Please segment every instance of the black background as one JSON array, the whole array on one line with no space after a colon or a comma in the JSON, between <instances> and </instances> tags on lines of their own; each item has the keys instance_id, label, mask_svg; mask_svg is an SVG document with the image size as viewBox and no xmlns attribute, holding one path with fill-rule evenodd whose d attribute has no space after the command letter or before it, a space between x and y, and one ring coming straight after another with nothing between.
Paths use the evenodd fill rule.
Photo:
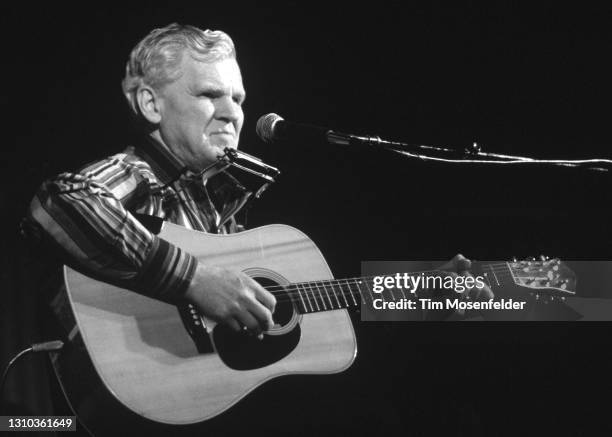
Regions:
<instances>
[{"instance_id":1,"label":"black background","mask_svg":"<svg viewBox=\"0 0 612 437\"><path fill-rule=\"evenodd\" d=\"M152 29L175 21L228 32L235 41L247 94L241 148L282 169L283 175L250 213L248 227L277 222L299 227L318 244L337 277L359 274L361 260L447 259L459 252L476 259L500 259L545 254L570 259L610 259L610 174L563 168L457 166L419 162L384 152L345 149L323 145L264 145L253 132L258 116L273 111L288 119L415 143L463 147L477 141L486 151L550 158L610 157L611 8L498 5L457 2L452 6L376 2L360 6L284 2L276 5L178 5L159 9L145 3L113 8L99 4L69 7L21 5L3 11L3 119L2 200L8 247L17 244L16 223L43 178L124 149L130 123L120 84L129 50ZM606 414L610 384L609 326L605 324L357 324L359 353L354 367L339 375L320 377L289 377L271 381L214 423L219 430L274 430L335 435L398 431L410 435L449 435L501 434L530 431L573 435L609 427ZM595 295L588 286L579 290L584 297Z\"/></svg>"}]
</instances>

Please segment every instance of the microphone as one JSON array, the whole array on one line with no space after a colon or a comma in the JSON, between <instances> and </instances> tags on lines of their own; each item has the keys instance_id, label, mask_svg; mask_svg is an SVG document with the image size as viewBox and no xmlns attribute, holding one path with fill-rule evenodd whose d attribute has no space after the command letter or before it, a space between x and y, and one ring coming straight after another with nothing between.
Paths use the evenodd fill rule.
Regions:
<instances>
[{"instance_id":1,"label":"microphone","mask_svg":"<svg viewBox=\"0 0 612 437\"><path fill-rule=\"evenodd\" d=\"M339 132L326 128L307 124L288 122L276 113L269 113L259 118L256 127L256 133L265 143L273 143L278 141L287 140L303 142L324 142L337 145L379 145L387 143L378 137L353 135Z\"/></svg>"}]
</instances>

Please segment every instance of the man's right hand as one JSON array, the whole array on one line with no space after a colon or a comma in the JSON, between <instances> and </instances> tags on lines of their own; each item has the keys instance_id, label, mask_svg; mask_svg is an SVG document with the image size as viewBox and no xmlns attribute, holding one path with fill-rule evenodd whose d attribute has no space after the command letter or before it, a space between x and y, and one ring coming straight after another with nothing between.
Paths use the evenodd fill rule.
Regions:
<instances>
[{"instance_id":1,"label":"man's right hand","mask_svg":"<svg viewBox=\"0 0 612 437\"><path fill-rule=\"evenodd\" d=\"M265 330L271 329L274 325L272 317L276 303L275 297L254 280L245 274L236 270L198 264L193 278L184 297L192 304L205 316L220 323L227 325L236 331L240 331L245 327L251 333L259 335Z\"/></svg>"}]
</instances>

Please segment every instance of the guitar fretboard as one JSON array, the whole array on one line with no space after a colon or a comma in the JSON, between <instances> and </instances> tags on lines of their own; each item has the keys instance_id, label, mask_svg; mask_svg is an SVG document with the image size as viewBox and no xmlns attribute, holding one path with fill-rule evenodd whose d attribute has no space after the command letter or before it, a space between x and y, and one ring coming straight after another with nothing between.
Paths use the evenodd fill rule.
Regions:
<instances>
[{"instance_id":1,"label":"guitar fretboard","mask_svg":"<svg viewBox=\"0 0 612 437\"><path fill-rule=\"evenodd\" d=\"M303 314L349 308L367 304L372 305L375 299L382 299L386 301L395 301L418 297L423 290L409 291L403 288L391 288L383 287L383 291L379 293L374 292L374 277L356 277L358 278L337 279L294 283L280 287L271 287L270 291L281 291L289 297L299 312ZM489 287L494 288L508 283L508 281L513 281L511 273L507 263L482 265L482 275ZM440 276L446 273L438 270L422 271L409 273L409 275Z\"/></svg>"}]
</instances>

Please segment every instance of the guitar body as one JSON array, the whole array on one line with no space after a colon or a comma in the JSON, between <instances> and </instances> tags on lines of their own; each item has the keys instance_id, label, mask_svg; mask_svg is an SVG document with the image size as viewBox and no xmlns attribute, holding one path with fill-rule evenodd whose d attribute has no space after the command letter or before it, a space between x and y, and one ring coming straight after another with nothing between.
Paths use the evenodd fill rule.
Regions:
<instances>
[{"instance_id":1,"label":"guitar body","mask_svg":"<svg viewBox=\"0 0 612 437\"><path fill-rule=\"evenodd\" d=\"M224 327L205 320L204 340L197 343L189 333L177 307L92 279L66 266L65 279L68 298L90 360L107 392L129 411L154 422L177 425L194 424L211 418L226 410L259 385L276 376L301 373L325 374L343 371L351 365L356 355L356 340L348 312L343 309L299 315L290 302L285 302L282 316L274 314L277 325L261 342L242 333L236 334ZM329 267L315 244L297 229L282 225L271 225L232 235L213 235L189 230L165 222L160 237L195 255L202 263L236 268L255 278L280 285L333 278ZM63 383L67 374L79 371L65 368L68 363L59 360L55 367ZM80 416L79 402L73 402L73 406ZM97 410L89 404L87 410Z\"/></svg>"}]
</instances>

